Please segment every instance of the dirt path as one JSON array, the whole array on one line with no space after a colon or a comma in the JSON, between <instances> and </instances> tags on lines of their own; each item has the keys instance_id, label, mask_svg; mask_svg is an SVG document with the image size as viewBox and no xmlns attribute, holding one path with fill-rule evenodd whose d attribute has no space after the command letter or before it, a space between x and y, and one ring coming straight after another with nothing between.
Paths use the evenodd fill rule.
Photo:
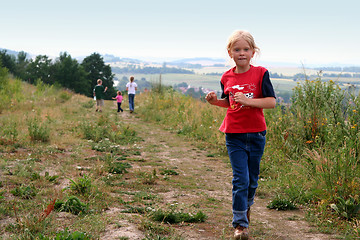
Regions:
<instances>
[{"instance_id":1,"label":"dirt path","mask_svg":"<svg viewBox=\"0 0 360 240\"><path fill-rule=\"evenodd\" d=\"M231 225L231 168L226 158L216 157L210 157L208 152L200 150L191 143L179 136L151 123L145 123L134 114L123 112L121 118L125 123L132 124L145 141L138 144L141 149L141 158L146 160L157 158L170 168L174 168L179 172L178 181L174 186L168 186L170 190L159 193L165 203L173 203L189 205L200 201L205 208L201 208L209 218L203 223L187 224L180 224L171 226L185 239L231 239L233 232ZM317 240L336 239L329 235L318 233L315 228L304 221L304 212L300 210L292 211L278 211L267 209L266 206L270 200L257 198L252 210L251 227L252 239L276 239L283 240L312 239ZM111 226L101 239L116 239L120 236L126 236L130 239L144 239L144 234L132 223L125 220L120 224L124 227L118 228ZM182 179L187 179L198 187L194 189L180 186ZM118 209L109 209L108 214L118 214Z\"/></svg>"}]
</instances>

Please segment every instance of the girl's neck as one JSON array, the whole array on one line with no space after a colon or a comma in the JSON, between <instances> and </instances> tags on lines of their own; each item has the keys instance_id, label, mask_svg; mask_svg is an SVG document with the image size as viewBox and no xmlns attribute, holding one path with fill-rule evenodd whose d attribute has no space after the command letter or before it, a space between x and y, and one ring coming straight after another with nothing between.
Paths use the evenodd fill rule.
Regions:
<instances>
[{"instance_id":1,"label":"girl's neck","mask_svg":"<svg viewBox=\"0 0 360 240\"><path fill-rule=\"evenodd\" d=\"M249 69L250 71L251 65L247 65L249 66L240 66L242 67L236 66L234 72L237 73L244 73L248 71Z\"/></svg>"}]
</instances>

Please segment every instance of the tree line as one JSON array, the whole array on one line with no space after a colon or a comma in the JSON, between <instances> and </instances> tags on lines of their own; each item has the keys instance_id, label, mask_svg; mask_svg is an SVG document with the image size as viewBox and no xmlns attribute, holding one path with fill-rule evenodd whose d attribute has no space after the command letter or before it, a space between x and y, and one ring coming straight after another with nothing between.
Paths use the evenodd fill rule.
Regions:
<instances>
[{"instance_id":1,"label":"tree line","mask_svg":"<svg viewBox=\"0 0 360 240\"><path fill-rule=\"evenodd\" d=\"M111 99L111 97L116 95L116 90L113 86L114 75L110 66L105 64L102 56L98 53L94 53L89 56L85 57L81 63L74 59L66 52L60 54L60 56L54 60L45 55L38 55L33 59L29 59L26 53L22 51L17 54L17 56L7 53L7 50L0 50L0 67L4 67L8 69L8 71L16 77L32 84L39 80L46 84L52 85L57 84L63 87L71 90L77 93L91 97L93 94L93 89L96 84L97 79L102 79L103 85L108 87L106 94L106 99Z\"/></svg>"}]
</instances>

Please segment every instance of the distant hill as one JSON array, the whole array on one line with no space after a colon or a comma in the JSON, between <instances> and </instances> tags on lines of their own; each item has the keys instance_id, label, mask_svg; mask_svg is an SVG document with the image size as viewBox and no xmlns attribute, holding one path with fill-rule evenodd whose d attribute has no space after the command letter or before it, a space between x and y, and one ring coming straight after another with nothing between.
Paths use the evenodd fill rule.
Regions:
<instances>
[{"instance_id":1,"label":"distant hill","mask_svg":"<svg viewBox=\"0 0 360 240\"><path fill-rule=\"evenodd\" d=\"M3 48L0 48L0 51L6 50L5 51L8 53L6 54L13 55L17 56L19 52L7 49Z\"/></svg>"},{"instance_id":2,"label":"distant hill","mask_svg":"<svg viewBox=\"0 0 360 240\"><path fill-rule=\"evenodd\" d=\"M199 57L201 58L189 58L181 59L169 62L169 64L182 64L186 63L189 64L200 64L203 66L209 66L219 64L226 64L227 60L226 59L214 58L203 58Z\"/></svg>"}]
</instances>

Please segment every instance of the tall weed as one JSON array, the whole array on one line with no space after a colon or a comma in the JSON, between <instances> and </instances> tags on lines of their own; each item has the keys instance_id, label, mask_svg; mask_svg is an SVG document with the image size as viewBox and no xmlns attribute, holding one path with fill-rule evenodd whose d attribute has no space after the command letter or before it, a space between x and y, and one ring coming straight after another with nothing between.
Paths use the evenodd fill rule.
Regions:
<instances>
[{"instance_id":1,"label":"tall weed","mask_svg":"<svg viewBox=\"0 0 360 240\"><path fill-rule=\"evenodd\" d=\"M28 126L29 135L32 141L50 142L50 130L49 126L47 122L41 122L39 118L35 117L34 118L30 118L27 120Z\"/></svg>"}]
</instances>

